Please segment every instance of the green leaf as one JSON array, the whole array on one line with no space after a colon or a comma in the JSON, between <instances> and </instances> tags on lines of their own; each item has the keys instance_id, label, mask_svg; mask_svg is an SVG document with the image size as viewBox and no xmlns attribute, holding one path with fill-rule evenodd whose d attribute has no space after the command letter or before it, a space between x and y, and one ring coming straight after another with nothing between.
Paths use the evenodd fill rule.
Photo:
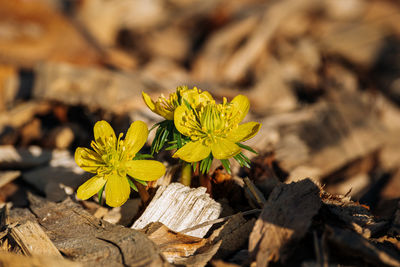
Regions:
<instances>
[{"instance_id":1,"label":"green leaf","mask_svg":"<svg viewBox=\"0 0 400 267\"><path fill-rule=\"evenodd\" d=\"M255 154L257 154L259 153L255 151L255 150L248 146L240 143L236 143L238 146Z\"/></svg>"}]
</instances>

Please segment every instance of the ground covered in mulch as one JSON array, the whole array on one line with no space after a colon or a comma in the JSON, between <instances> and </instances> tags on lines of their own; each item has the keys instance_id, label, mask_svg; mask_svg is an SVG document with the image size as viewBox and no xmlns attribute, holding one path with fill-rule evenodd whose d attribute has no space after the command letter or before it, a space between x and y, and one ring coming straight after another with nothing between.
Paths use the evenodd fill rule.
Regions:
<instances>
[{"instance_id":1,"label":"ground covered in mulch","mask_svg":"<svg viewBox=\"0 0 400 267\"><path fill-rule=\"evenodd\" d=\"M269 266L400 266L400 3L392 0L291 0L272 1L250 0L159 0L143 1L121 0L55 0L15 1L0 0L0 202L2 206L0 213L0 265L11 266ZM91 176L76 165L72 154L78 146L89 147L95 122L107 120L117 132L126 132L132 121L142 120L150 127L163 119L147 108L142 99L142 91L155 99L161 94L167 95L181 85L195 86L210 92L217 101L243 94L250 99L250 110L245 120L263 123L260 132L246 143L259 153L245 153L251 160L251 169L232 163L232 174L227 173L215 160L208 175L194 175L191 188L179 184L180 164L167 150L155 155L168 169L161 179L148 184L149 199L141 199L135 191L123 207L113 208L99 204L98 197L83 201L76 198L76 189ZM149 153L153 130L142 152Z\"/></svg>"}]
</instances>

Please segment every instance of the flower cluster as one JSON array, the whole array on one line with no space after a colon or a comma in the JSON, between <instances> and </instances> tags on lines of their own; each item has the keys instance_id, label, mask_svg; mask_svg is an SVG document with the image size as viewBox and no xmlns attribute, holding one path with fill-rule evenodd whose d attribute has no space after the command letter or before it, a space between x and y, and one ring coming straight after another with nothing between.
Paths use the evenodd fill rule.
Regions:
<instances>
[{"instance_id":1,"label":"flower cluster","mask_svg":"<svg viewBox=\"0 0 400 267\"><path fill-rule=\"evenodd\" d=\"M168 99L162 96L156 101L152 101L148 95L143 93L144 100L148 107L154 112L164 117L166 120L156 125L158 127L152 148L152 153L157 152L167 143L170 145L167 150L177 149L172 157L179 158L196 166L200 162L200 171L204 173L208 172L214 158L220 160L223 166L230 172L230 165L228 159L233 157L242 166L250 167L250 160L242 153L242 149L246 149L250 151L256 152L249 147L240 143L251 138L256 135L262 124L255 122L249 122L240 124L247 114L249 110L250 104L248 98L242 95L238 95L229 103L225 97L223 103L217 104L209 93L196 88L190 89L187 87L178 87L176 91L170 95Z\"/></svg>"},{"instance_id":2,"label":"flower cluster","mask_svg":"<svg viewBox=\"0 0 400 267\"><path fill-rule=\"evenodd\" d=\"M145 123L141 121L136 121L132 123L124 139L122 132L117 138L113 129L106 121L98 121L94 127L94 140L91 144L92 149L78 147L75 153L75 161L84 170L96 175L80 186L77 191L78 198L85 200L98 193L100 201L104 190L106 197L106 202L109 206L118 207L125 203L129 197L131 189L138 190L133 181L146 185L146 181L153 181L165 174L165 166L158 161L145 159L158 152L167 145L166 150L176 150L172 157L178 158L192 165L194 169L198 169L203 173L207 173L214 159L220 160L225 169L230 172L230 158L234 159L242 166L250 167L250 161L242 152L242 148L256 153L252 148L240 143L254 137L262 125L257 122L241 123L249 111L250 102L244 95L238 95L229 103L225 97L222 103L216 103L210 93L194 88L190 89L186 86L180 86L167 98L162 95L155 102L143 91L143 98L147 106L154 112L162 116L165 120L155 125L157 129L151 148L152 155L143 155L138 153L146 142L149 132Z\"/></svg>"}]
</instances>

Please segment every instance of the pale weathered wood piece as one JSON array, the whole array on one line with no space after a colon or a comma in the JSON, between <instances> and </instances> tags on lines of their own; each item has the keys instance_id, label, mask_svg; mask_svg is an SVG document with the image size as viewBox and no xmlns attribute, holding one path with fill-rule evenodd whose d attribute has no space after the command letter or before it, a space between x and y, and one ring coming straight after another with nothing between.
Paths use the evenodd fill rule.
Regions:
<instances>
[{"instance_id":1,"label":"pale weathered wood piece","mask_svg":"<svg viewBox=\"0 0 400 267\"><path fill-rule=\"evenodd\" d=\"M166 187L162 186L157 190L156 194L140 218L132 226L133 229L141 229L152 222L160 222L164 224L169 228L177 232L202 223L211 220L218 218L222 209L219 203L213 200L206 192L206 188L202 187L192 189L179 183L173 183ZM202 238L212 226L211 224L184 234Z\"/></svg>"},{"instance_id":2,"label":"pale weathered wood piece","mask_svg":"<svg viewBox=\"0 0 400 267\"><path fill-rule=\"evenodd\" d=\"M34 214L37 220L58 250L66 257L72 260L80 262L85 266L166 266L169 264L164 259L155 244L148 239L143 233L127 228L110 224L102 220L96 218L88 213L75 203L68 199L61 203L56 204L31 195L29 195L30 209ZM20 216L16 218L20 221L24 221L24 217L30 217L28 213L23 216L19 212ZM10 223L14 222L12 209L10 212Z\"/></svg>"},{"instance_id":3,"label":"pale weathered wood piece","mask_svg":"<svg viewBox=\"0 0 400 267\"><path fill-rule=\"evenodd\" d=\"M297 244L306 234L314 216L318 213L321 203L319 196L320 188L308 179L295 183L278 185L272 192L267 201L260 216L257 221L250 236L249 245L249 251L256 262L258 266L267 266L269 262L275 262L279 260L283 263L287 262Z\"/></svg>"},{"instance_id":4,"label":"pale weathered wood piece","mask_svg":"<svg viewBox=\"0 0 400 267\"><path fill-rule=\"evenodd\" d=\"M10 233L11 238L16 241L16 242L23 251L25 255L30 256L36 255L39 256L53 256L54 258L58 258L63 259L60 253L45 233L37 222L29 221L25 223L11 228Z\"/></svg>"},{"instance_id":5,"label":"pale weathered wood piece","mask_svg":"<svg viewBox=\"0 0 400 267\"><path fill-rule=\"evenodd\" d=\"M61 267L81 267L86 266L80 263L71 261L57 257L47 256L42 255L40 256L33 256L29 257L22 255L12 253L0 252L0 266L15 267L56 267L54 266Z\"/></svg>"},{"instance_id":6,"label":"pale weathered wood piece","mask_svg":"<svg viewBox=\"0 0 400 267\"><path fill-rule=\"evenodd\" d=\"M99 108L119 113L128 111L145 106L142 99L141 92L148 91L145 81L136 73L130 73L116 72L92 68L84 68L65 64L47 63L39 64L35 69L36 77L33 92L35 98L60 101L67 104L74 105L85 105L92 108ZM157 89L155 82L152 85L152 89Z\"/></svg>"},{"instance_id":7,"label":"pale weathered wood piece","mask_svg":"<svg viewBox=\"0 0 400 267\"><path fill-rule=\"evenodd\" d=\"M21 172L19 171L0 171L0 188L5 185L19 177L21 174Z\"/></svg>"}]
</instances>

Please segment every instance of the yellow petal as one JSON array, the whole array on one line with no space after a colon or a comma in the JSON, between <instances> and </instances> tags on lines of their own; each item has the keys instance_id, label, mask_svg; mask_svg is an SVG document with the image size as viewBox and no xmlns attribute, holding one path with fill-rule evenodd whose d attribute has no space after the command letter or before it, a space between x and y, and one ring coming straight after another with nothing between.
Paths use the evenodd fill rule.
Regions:
<instances>
[{"instance_id":1,"label":"yellow petal","mask_svg":"<svg viewBox=\"0 0 400 267\"><path fill-rule=\"evenodd\" d=\"M135 154L143 147L147 140L148 134L149 132L146 124L142 121L137 121L133 122L128 130L127 134L125 138L124 143L128 149L128 153L133 155Z\"/></svg>"},{"instance_id":2,"label":"yellow petal","mask_svg":"<svg viewBox=\"0 0 400 267\"><path fill-rule=\"evenodd\" d=\"M156 104L155 102L155 110L154 112L158 114L168 120L173 120L174 116L174 111L169 110L165 109L161 103L157 102Z\"/></svg>"},{"instance_id":3,"label":"yellow petal","mask_svg":"<svg viewBox=\"0 0 400 267\"><path fill-rule=\"evenodd\" d=\"M174 123L177 130L184 135L189 136L190 136L190 129L185 126L185 123L187 118L186 113L188 113L192 112L185 106L187 105L184 105L180 106L175 109L174 118Z\"/></svg>"},{"instance_id":4,"label":"yellow petal","mask_svg":"<svg viewBox=\"0 0 400 267\"><path fill-rule=\"evenodd\" d=\"M103 120L97 122L94 127L94 137L97 144L103 147L108 146L112 146L114 147L116 143L116 137L115 133L113 129L108 122L107 122Z\"/></svg>"},{"instance_id":5,"label":"yellow petal","mask_svg":"<svg viewBox=\"0 0 400 267\"><path fill-rule=\"evenodd\" d=\"M233 111L232 109L233 117L237 117L238 122L240 122L244 119L248 112L250 107L250 103L247 97L243 95L237 95L231 102L231 103L233 106Z\"/></svg>"},{"instance_id":6,"label":"yellow petal","mask_svg":"<svg viewBox=\"0 0 400 267\"><path fill-rule=\"evenodd\" d=\"M154 103L151 99L149 95L144 92L142 92L142 96L145 103L149 108L150 110L155 111L155 107Z\"/></svg>"},{"instance_id":7,"label":"yellow petal","mask_svg":"<svg viewBox=\"0 0 400 267\"><path fill-rule=\"evenodd\" d=\"M116 173L113 173L109 176L108 176L106 185L105 189L106 199L106 204L112 207L118 207L122 205L128 200L130 193L130 186L126 176L121 176Z\"/></svg>"},{"instance_id":8,"label":"yellow petal","mask_svg":"<svg viewBox=\"0 0 400 267\"><path fill-rule=\"evenodd\" d=\"M227 159L232 157L240 153L241 149L240 147L233 142L228 140L228 139L223 138L219 138L216 142L211 145L212 155L213 153L214 158L219 159Z\"/></svg>"},{"instance_id":9,"label":"yellow petal","mask_svg":"<svg viewBox=\"0 0 400 267\"><path fill-rule=\"evenodd\" d=\"M96 175L87 181L78 188L77 193L77 197L80 199L85 200L91 197L100 191L102 187L103 187L107 180L102 176Z\"/></svg>"},{"instance_id":10,"label":"yellow petal","mask_svg":"<svg viewBox=\"0 0 400 267\"><path fill-rule=\"evenodd\" d=\"M175 158L180 158L185 161L188 162L197 162L205 158L209 155L211 151L210 147L203 144L202 141L198 141L194 142L190 142L186 144L181 148L177 151L175 153L173 156Z\"/></svg>"},{"instance_id":11,"label":"yellow petal","mask_svg":"<svg viewBox=\"0 0 400 267\"><path fill-rule=\"evenodd\" d=\"M149 95L143 92L142 91L142 96L145 103L149 108L150 110L159 115L163 117L168 120L173 120L174 112L172 111L167 110L164 108L163 108L161 104L152 100L151 99Z\"/></svg>"},{"instance_id":12,"label":"yellow petal","mask_svg":"<svg viewBox=\"0 0 400 267\"><path fill-rule=\"evenodd\" d=\"M91 173L97 173L97 169L100 167L105 165L104 162L98 154L94 151L87 148L78 147L75 152L75 160L78 166L82 168L84 170Z\"/></svg>"},{"instance_id":13,"label":"yellow petal","mask_svg":"<svg viewBox=\"0 0 400 267\"><path fill-rule=\"evenodd\" d=\"M235 129L228 134L226 138L231 141L235 143L245 141L255 136L261 127L261 124L256 122L249 122L240 125Z\"/></svg>"},{"instance_id":14,"label":"yellow petal","mask_svg":"<svg viewBox=\"0 0 400 267\"><path fill-rule=\"evenodd\" d=\"M165 174L165 170L166 170L165 166L160 162L153 160L133 160L126 163L127 171L127 172L131 177L144 181L153 181L158 179Z\"/></svg>"},{"instance_id":15,"label":"yellow petal","mask_svg":"<svg viewBox=\"0 0 400 267\"><path fill-rule=\"evenodd\" d=\"M182 99L186 100L189 104L195 107L197 107L201 105L205 105L213 100L213 98L209 92L205 91L204 91L200 93L200 90L195 87L192 89L186 90L181 93Z\"/></svg>"}]
</instances>

